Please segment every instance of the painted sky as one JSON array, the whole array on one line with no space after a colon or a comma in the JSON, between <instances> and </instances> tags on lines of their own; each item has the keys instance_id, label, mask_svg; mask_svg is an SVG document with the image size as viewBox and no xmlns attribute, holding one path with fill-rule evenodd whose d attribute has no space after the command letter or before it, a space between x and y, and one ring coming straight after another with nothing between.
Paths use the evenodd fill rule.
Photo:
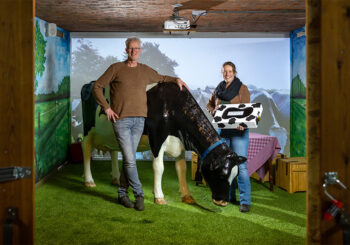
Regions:
<instances>
[{"instance_id":1,"label":"painted sky","mask_svg":"<svg viewBox=\"0 0 350 245\"><path fill-rule=\"evenodd\" d=\"M54 37L46 37L45 33L46 27L47 22L41 20L36 17L36 21L39 21L40 31L44 38L47 42L45 52L46 59L45 64L45 70L42 76L38 78L38 87L35 94L44 93L51 93L52 91L57 92L58 86L62 81L65 76L70 76L70 37L68 32L58 27L58 30L64 33L64 38Z\"/></svg>"},{"instance_id":2,"label":"painted sky","mask_svg":"<svg viewBox=\"0 0 350 245\"><path fill-rule=\"evenodd\" d=\"M246 85L253 85L259 88L269 89L286 90L290 89L290 38L182 38L141 38L142 42L150 42L158 44L160 51L179 64L175 69L176 74L186 82L191 89L204 88L207 86L215 87L222 80L221 69L221 65L226 61L231 61L235 63L238 71L237 75ZM89 40L98 51L101 56L105 57L109 55L116 56L119 60L123 59L125 52L125 38L84 38L84 40ZM72 52L79 46L78 39L72 38Z\"/></svg>"},{"instance_id":3,"label":"painted sky","mask_svg":"<svg viewBox=\"0 0 350 245\"><path fill-rule=\"evenodd\" d=\"M306 39L305 35L301 36L302 37L297 37L297 33L306 31L304 27L294 31L291 35L292 43L293 43L292 58L293 65L292 74L292 78L296 77L299 73L300 78L306 87L306 44L305 46Z\"/></svg>"}]
</instances>

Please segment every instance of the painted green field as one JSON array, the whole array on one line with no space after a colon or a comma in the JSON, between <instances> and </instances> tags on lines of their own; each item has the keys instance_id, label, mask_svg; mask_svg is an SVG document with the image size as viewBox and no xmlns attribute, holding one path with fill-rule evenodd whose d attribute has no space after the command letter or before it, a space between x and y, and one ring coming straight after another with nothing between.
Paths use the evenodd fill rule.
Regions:
<instances>
[{"instance_id":1,"label":"painted green field","mask_svg":"<svg viewBox=\"0 0 350 245\"><path fill-rule=\"evenodd\" d=\"M35 159L36 179L38 180L52 170L57 164L63 162L66 158L69 144L70 134L69 136L70 118L69 108L70 104L69 99L65 98L65 99L36 103L35 106Z\"/></svg>"},{"instance_id":2,"label":"painted green field","mask_svg":"<svg viewBox=\"0 0 350 245\"><path fill-rule=\"evenodd\" d=\"M291 128L290 132L291 144L291 155L292 157L301 156L306 156L306 99L291 99Z\"/></svg>"}]
</instances>

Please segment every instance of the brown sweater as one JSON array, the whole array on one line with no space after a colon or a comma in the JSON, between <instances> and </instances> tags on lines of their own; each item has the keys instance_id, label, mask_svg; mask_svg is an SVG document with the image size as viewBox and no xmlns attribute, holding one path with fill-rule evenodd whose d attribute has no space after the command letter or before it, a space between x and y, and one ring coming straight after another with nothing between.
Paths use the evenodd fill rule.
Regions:
<instances>
[{"instance_id":1,"label":"brown sweater","mask_svg":"<svg viewBox=\"0 0 350 245\"><path fill-rule=\"evenodd\" d=\"M242 84L240 89L238 95L231 99L230 104L251 103L250 102L250 93L246 85ZM214 90L206 106L207 110L213 115L215 111L214 109L219 105L220 105L220 99L216 98L215 94L216 90Z\"/></svg>"},{"instance_id":2,"label":"brown sweater","mask_svg":"<svg viewBox=\"0 0 350 245\"><path fill-rule=\"evenodd\" d=\"M136 67L130 67L124 62L119 62L111 65L99 79L94 83L93 92L95 98L98 104L102 106L104 110L108 109L110 107L120 118L133 117L147 117L147 104L146 87L148 84L160 82L176 82L176 78L174 77L159 75L156 71L144 64L138 63ZM110 85L110 106L103 95L103 88L108 85Z\"/></svg>"}]
</instances>

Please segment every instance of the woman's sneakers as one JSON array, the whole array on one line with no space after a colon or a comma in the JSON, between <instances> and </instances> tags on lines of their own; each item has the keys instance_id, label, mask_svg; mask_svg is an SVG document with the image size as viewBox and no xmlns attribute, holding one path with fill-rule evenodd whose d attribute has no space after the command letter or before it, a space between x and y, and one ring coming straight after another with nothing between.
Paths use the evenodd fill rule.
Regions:
<instances>
[{"instance_id":1,"label":"woman's sneakers","mask_svg":"<svg viewBox=\"0 0 350 245\"><path fill-rule=\"evenodd\" d=\"M240 210L239 208L240 212L246 213L244 212L249 212L250 210L250 205L245 204L241 204L240 206Z\"/></svg>"}]
</instances>

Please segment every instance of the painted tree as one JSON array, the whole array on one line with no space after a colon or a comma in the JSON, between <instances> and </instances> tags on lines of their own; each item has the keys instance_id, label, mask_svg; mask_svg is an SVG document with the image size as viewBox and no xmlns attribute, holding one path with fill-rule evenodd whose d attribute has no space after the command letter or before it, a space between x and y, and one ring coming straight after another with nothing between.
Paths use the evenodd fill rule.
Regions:
<instances>
[{"instance_id":1,"label":"painted tree","mask_svg":"<svg viewBox=\"0 0 350 245\"><path fill-rule=\"evenodd\" d=\"M167 55L161 52L159 48L159 44L148 42L146 42L142 44L142 52L139 59L139 62L145 64L149 66L155 70L160 74L163 75L176 76L175 69L178 65L178 63L174 60L170 59ZM123 59L127 59L127 55L125 54Z\"/></svg>"},{"instance_id":2,"label":"painted tree","mask_svg":"<svg viewBox=\"0 0 350 245\"><path fill-rule=\"evenodd\" d=\"M43 35L42 35L38 21L36 21L35 28L35 86L34 91L36 91L38 86L38 78L42 76L45 70L45 66L44 66L46 59L45 54L45 50L47 41L45 40Z\"/></svg>"},{"instance_id":3,"label":"painted tree","mask_svg":"<svg viewBox=\"0 0 350 245\"><path fill-rule=\"evenodd\" d=\"M92 45L90 41L88 41L81 39L77 42L81 45L77 47L75 51L72 52L72 64L71 79L75 82L71 84L73 93L76 92L78 97L80 97L80 90L82 86L86 83L90 82L90 81L98 79L109 66L110 65L118 61L117 57L109 56L105 58L101 56L96 48Z\"/></svg>"}]
</instances>

